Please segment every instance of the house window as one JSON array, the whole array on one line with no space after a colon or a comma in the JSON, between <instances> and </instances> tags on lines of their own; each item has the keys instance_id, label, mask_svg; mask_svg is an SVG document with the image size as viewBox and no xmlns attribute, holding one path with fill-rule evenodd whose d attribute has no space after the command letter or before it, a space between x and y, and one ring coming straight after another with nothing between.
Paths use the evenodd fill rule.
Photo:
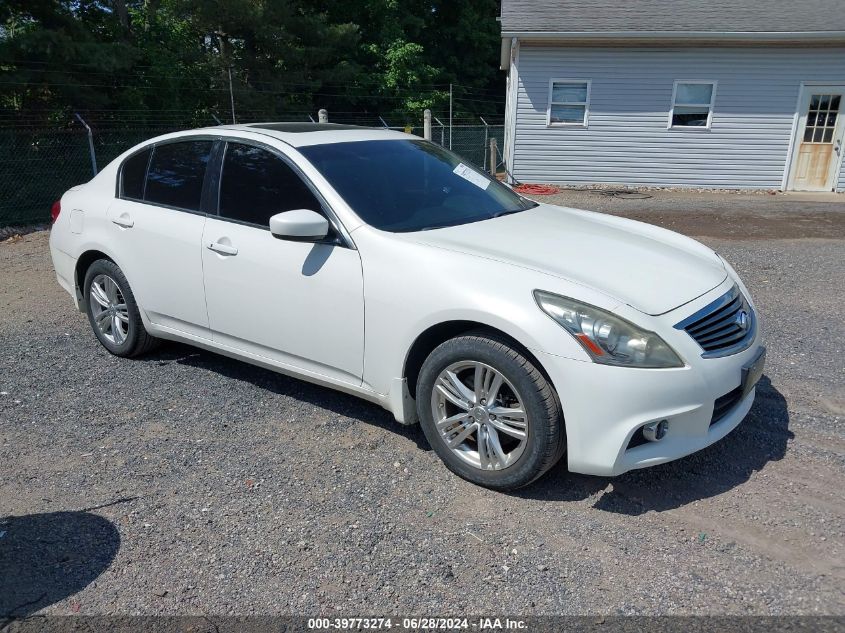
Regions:
<instances>
[{"instance_id":1,"label":"house window","mask_svg":"<svg viewBox=\"0 0 845 633\"><path fill-rule=\"evenodd\" d=\"M587 126L591 82L586 80L552 79L549 86L549 107L547 115L547 125Z\"/></svg>"},{"instance_id":2,"label":"house window","mask_svg":"<svg viewBox=\"0 0 845 633\"><path fill-rule=\"evenodd\" d=\"M711 124L713 105L715 97L716 82L706 81L676 81L674 85L672 108L669 119L669 128L694 128L709 129Z\"/></svg>"}]
</instances>

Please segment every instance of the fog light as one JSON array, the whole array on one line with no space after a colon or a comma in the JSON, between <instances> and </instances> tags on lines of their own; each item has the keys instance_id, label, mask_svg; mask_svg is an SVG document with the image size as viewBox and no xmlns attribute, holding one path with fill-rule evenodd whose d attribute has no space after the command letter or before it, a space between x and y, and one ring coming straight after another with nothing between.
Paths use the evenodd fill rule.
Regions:
<instances>
[{"instance_id":1,"label":"fog light","mask_svg":"<svg viewBox=\"0 0 845 633\"><path fill-rule=\"evenodd\" d=\"M643 436L648 440L652 442L662 440L665 436L668 430L669 423L664 418L664 420L653 422L642 427Z\"/></svg>"}]
</instances>

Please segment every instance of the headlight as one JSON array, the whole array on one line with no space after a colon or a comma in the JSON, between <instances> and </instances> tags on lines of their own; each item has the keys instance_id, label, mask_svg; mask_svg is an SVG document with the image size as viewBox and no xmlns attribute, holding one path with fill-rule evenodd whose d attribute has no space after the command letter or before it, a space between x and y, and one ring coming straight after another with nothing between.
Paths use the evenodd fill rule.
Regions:
<instances>
[{"instance_id":1,"label":"headlight","mask_svg":"<svg viewBox=\"0 0 845 633\"><path fill-rule=\"evenodd\" d=\"M594 306L576 301L572 299L535 289L534 296L539 306L543 311L574 336L595 362L610 365L645 368L661 368L680 367L684 365L679 357L662 338L653 332L642 329L632 323Z\"/></svg>"}]
</instances>

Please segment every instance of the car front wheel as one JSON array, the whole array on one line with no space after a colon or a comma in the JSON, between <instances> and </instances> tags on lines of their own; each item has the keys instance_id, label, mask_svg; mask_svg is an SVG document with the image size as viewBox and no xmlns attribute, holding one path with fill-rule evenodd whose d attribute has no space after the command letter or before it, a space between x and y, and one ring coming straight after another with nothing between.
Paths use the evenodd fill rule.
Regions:
<instances>
[{"instance_id":1,"label":"car front wheel","mask_svg":"<svg viewBox=\"0 0 845 633\"><path fill-rule=\"evenodd\" d=\"M96 261L88 268L84 282L84 299L87 314L93 330L100 343L111 353L123 357L136 356L144 353L156 346L158 340L148 334L144 327L137 304L128 282L121 269L113 261L102 259Z\"/></svg>"},{"instance_id":2,"label":"car front wheel","mask_svg":"<svg viewBox=\"0 0 845 633\"><path fill-rule=\"evenodd\" d=\"M497 490L508 490L527 485L542 475L559 460L566 448L563 418L557 396L539 369L505 340L486 333L470 333L445 342L433 350L424 363L418 379L416 397L421 425L430 445L453 472L474 483Z\"/></svg>"}]
</instances>

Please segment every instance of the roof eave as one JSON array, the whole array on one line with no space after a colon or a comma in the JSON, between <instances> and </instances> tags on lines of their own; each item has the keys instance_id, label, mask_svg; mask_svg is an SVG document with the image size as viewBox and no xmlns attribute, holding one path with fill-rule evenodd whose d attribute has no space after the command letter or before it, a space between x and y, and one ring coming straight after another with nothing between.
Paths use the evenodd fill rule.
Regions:
<instances>
[{"instance_id":1,"label":"roof eave","mask_svg":"<svg viewBox=\"0 0 845 633\"><path fill-rule=\"evenodd\" d=\"M687 45L705 43L845 43L845 31L764 32L723 32L701 31L600 31L588 32L510 31L502 29L502 38L517 38L524 41L545 42L566 42L570 44L613 43L674 43Z\"/></svg>"}]
</instances>

